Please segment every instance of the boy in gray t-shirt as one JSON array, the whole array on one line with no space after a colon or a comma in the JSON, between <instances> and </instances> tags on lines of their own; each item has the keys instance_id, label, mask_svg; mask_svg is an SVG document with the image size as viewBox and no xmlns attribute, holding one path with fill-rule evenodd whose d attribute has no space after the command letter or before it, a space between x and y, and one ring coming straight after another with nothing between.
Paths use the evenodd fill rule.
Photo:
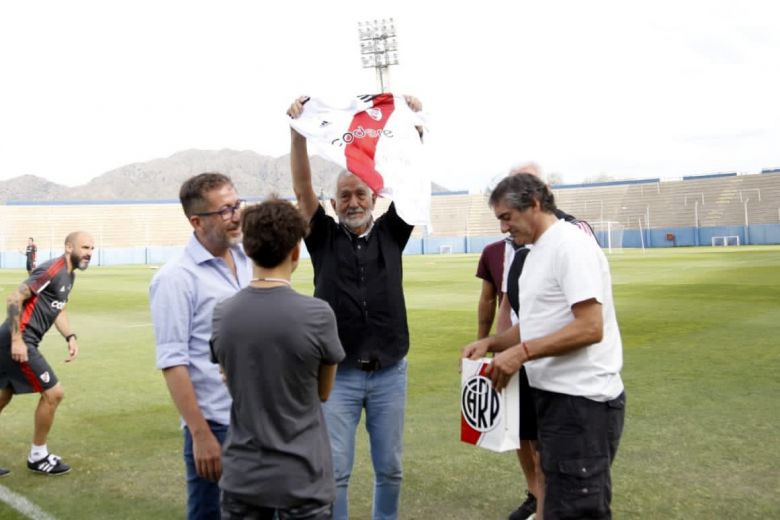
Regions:
<instances>
[{"instance_id":1,"label":"boy in gray t-shirt","mask_svg":"<svg viewBox=\"0 0 780 520\"><path fill-rule=\"evenodd\" d=\"M233 401L229 431L223 450L222 475L220 480L222 519L257 518L294 518L329 519L335 494L330 446L320 402L327 399L333 384L337 365L345 356L338 337L334 313L326 302L295 292L290 286L290 278L298 263L301 241L307 231L306 222L296 208L286 201L273 199L242 210L243 247L254 263L254 279L249 286L215 306L211 343L213 359L221 365Z\"/></svg>"}]
</instances>

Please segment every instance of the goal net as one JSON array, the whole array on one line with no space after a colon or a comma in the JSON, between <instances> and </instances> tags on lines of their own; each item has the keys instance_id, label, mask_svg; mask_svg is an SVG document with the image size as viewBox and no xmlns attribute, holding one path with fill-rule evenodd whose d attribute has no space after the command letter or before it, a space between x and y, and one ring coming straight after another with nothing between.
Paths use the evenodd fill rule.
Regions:
<instances>
[{"instance_id":1,"label":"goal net","mask_svg":"<svg viewBox=\"0 0 780 520\"><path fill-rule=\"evenodd\" d=\"M712 246L740 246L740 240L739 236L731 235L733 236L713 236L711 240Z\"/></svg>"},{"instance_id":2,"label":"goal net","mask_svg":"<svg viewBox=\"0 0 780 520\"><path fill-rule=\"evenodd\" d=\"M622 252L623 246L624 225L616 221L598 221L590 223L599 242L602 248L606 250L610 253L617 252Z\"/></svg>"}]
</instances>

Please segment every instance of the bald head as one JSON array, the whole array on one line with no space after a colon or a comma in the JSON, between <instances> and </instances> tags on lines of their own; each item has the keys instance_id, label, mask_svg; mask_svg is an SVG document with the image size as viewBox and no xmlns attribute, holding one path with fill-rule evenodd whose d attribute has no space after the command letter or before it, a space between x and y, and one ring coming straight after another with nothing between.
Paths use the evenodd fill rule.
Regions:
<instances>
[{"instance_id":1,"label":"bald head","mask_svg":"<svg viewBox=\"0 0 780 520\"><path fill-rule=\"evenodd\" d=\"M94 248L94 239L90 233L83 231L75 231L68 234L65 240L65 252L69 262L70 272L77 268L84 271L89 265Z\"/></svg>"},{"instance_id":2,"label":"bald head","mask_svg":"<svg viewBox=\"0 0 780 520\"><path fill-rule=\"evenodd\" d=\"M510 171L510 175L514 175L522 173L525 173L533 175L543 180L542 172L540 167L537 163L533 162L529 162L516 167L513 167Z\"/></svg>"},{"instance_id":3,"label":"bald head","mask_svg":"<svg viewBox=\"0 0 780 520\"><path fill-rule=\"evenodd\" d=\"M73 231L67 235L64 242L65 246L73 245L76 241L86 239L94 242L93 238L88 232L84 231Z\"/></svg>"}]
</instances>

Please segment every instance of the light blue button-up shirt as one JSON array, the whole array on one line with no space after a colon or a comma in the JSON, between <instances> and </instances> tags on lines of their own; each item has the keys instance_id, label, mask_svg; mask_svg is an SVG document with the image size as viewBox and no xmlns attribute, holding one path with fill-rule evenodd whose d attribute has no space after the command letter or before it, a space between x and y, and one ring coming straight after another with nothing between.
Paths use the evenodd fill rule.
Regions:
<instances>
[{"instance_id":1,"label":"light blue button-up shirt","mask_svg":"<svg viewBox=\"0 0 780 520\"><path fill-rule=\"evenodd\" d=\"M236 266L238 280L223 259L215 257L193 235L182 254L165 264L153 278L149 290L151 312L156 342L156 367L160 369L183 365L187 366L198 402L205 419L225 425L229 424L231 398L219 372L218 365L211 362L209 344L212 327L212 313L216 303L234 294L250 283L252 275L252 263L239 245L231 249Z\"/></svg>"}]
</instances>

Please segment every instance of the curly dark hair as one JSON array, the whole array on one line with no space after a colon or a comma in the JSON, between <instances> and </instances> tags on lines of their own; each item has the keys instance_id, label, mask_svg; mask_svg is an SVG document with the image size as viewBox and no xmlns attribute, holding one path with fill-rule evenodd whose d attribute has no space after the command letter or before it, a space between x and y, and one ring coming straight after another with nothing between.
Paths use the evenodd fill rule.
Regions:
<instances>
[{"instance_id":1,"label":"curly dark hair","mask_svg":"<svg viewBox=\"0 0 780 520\"><path fill-rule=\"evenodd\" d=\"M259 204L251 205L243 209L241 219L241 227L243 234L243 244L246 254L258 265L265 268L272 268L281 264L293 249L308 232L308 225L299 210L289 202L273 197Z\"/></svg>"},{"instance_id":2,"label":"curly dark hair","mask_svg":"<svg viewBox=\"0 0 780 520\"><path fill-rule=\"evenodd\" d=\"M489 207L495 207L498 203L502 202L510 208L521 211L534 205L534 200L539 201L542 211L553 213L556 209L553 193L545 183L536 176L528 173L518 173L506 177L494 188L490 195L489 202Z\"/></svg>"},{"instance_id":3,"label":"curly dark hair","mask_svg":"<svg viewBox=\"0 0 780 520\"><path fill-rule=\"evenodd\" d=\"M232 180L224 174L212 172L205 172L197 175L186 180L182 185L180 189L179 197L185 214L188 218L194 214L206 210L206 194L212 190L220 188L224 185L234 186Z\"/></svg>"}]
</instances>

